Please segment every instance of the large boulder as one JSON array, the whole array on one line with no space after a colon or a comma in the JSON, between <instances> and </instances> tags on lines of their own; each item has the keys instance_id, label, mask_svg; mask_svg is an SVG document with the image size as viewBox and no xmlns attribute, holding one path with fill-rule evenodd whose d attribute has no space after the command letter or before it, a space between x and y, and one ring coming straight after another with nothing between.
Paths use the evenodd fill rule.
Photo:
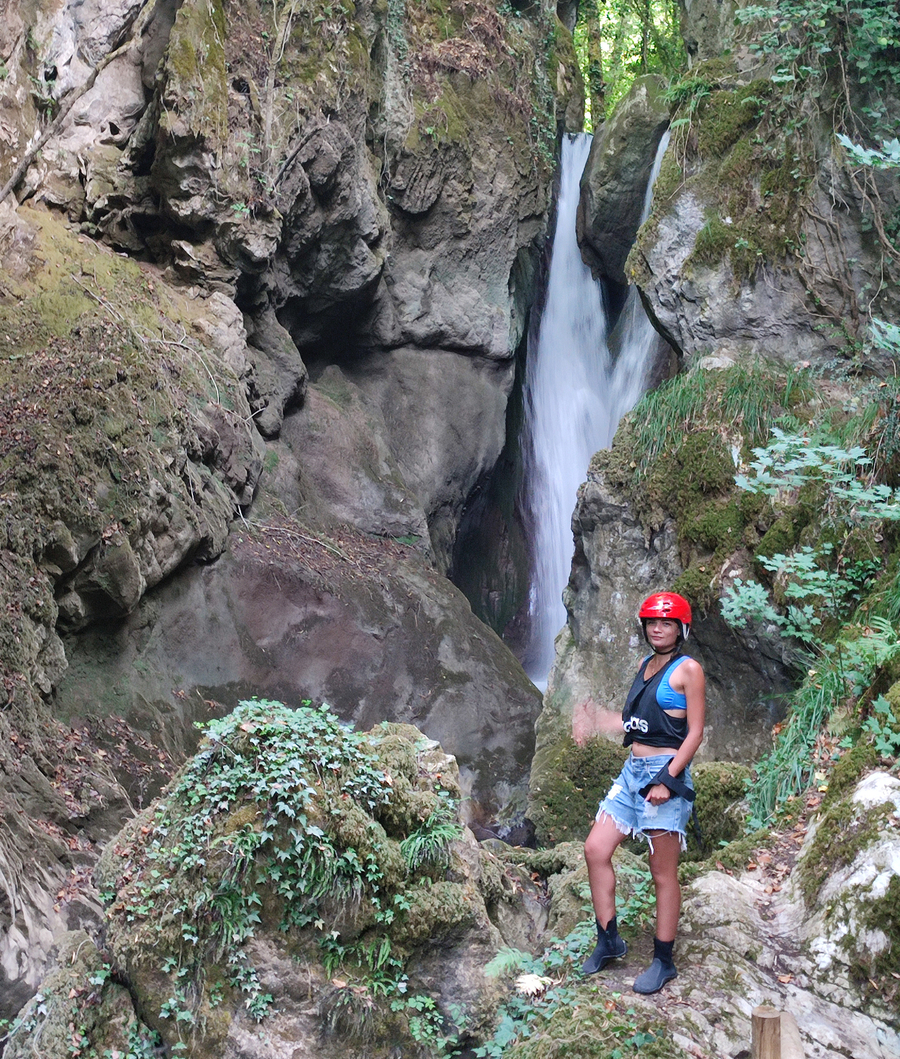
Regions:
<instances>
[{"instance_id":1,"label":"large boulder","mask_svg":"<svg viewBox=\"0 0 900 1059\"><path fill-rule=\"evenodd\" d=\"M578 242L596 277L624 287L629 282L625 269L625 264L641 223L646 191L657 149L669 122L669 106L663 96L666 81L657 75L646 75L636 79L628 94L594 139L582 179L577 225Z\"/></svg>"},{"instance_id":2,"label":"large boulder","mask_svg":"<svg viewBox=\"0 0 900 1059\"><path fill-rule=\"evenodd\" d=\"M900 781L886 772L872 772L848 789L831 792L808 834L799 860L795 883L808 911L799 930L811 964L807 972L820 980L819 990L830 999L842 1004L845 999L898 1024L898 1009L894 962L900 931Z\"/></svg>"},{"instance_id":3,"label":"large boulder","mask_svg":"<svg viewBox=\"0 0 900 1059\"><path fill-rule=\"evenodd\" d=\"M786 365L827 364L846 349L848 341L864 341L869 314L893 319L898 309L895 285L880 279L897 253L879 229L900 201L900 183L895 172L874 175L851 167L829 129L803 118L803 131L796 141L783 132L790 122L773 118L794 105L769 78L745 73L720 61L698 68L672 125L677 124L656 185L651 217L642 228L626 264L628 280L638 285L655 325L686 359L723 351L745 360L756 357L776 358Z\"/></svg>"},{"instance_id":4,"label":"large boulder","mask_svg":"<svg viewBox=\"0 0 900 1059\"><path fill-rule=\"evenodd\" d=\"M331 364L310 388L309 401L284 424L283 439L297 472L278 474L278 494L290 510L297 508L299 495L309 492L307 481L329 511L364 530L388 535L422 537L439 570L447 571L465 501L493 468L504 445L505 403L513 381L511 362L497 363L448 351L404 348L359 359L343 368Z\"/></svg>"},{"instance_id":5,"label":"large boulder","mask_svg":"<svg viewBox=\"0 0 900 1059\"><path fill-rule=\"evenodd\" d=\"M108 714L123 715L134 731L153 741L177 762L194 749L192 722L227 709L249 691L295 704L310 695L328 702L340 716L363 728L383 719L415 724L459 759L468 817L485 823L501 810L521 813L533 744L533 727L542 698L500 639L473 616L465 597L408 546L337 527L328 533L300 521L278 518L245 526L231 540L228 554L215 563L198 566L154 592L118 627L88 630L66 640L69 667L57 690L57 709L70 723Z\"/></svg>"}]
</instances>

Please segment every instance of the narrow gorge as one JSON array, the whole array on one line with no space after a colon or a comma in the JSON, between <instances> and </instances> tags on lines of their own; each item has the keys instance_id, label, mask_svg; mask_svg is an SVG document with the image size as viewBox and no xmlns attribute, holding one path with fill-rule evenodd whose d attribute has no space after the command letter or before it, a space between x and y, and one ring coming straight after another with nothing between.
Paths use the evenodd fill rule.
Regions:
<instances>
[{"instance_id":1,"label":"narrow gorge","mask_svg":"<svg viewBox=\"0 0 900 1059\"><path fill-rule=\"evenodd\" d=\"M586 0L277 0L269 5L213 0L0 0L0 679L0 1053L7 1059L198 1059L743 1057L751 1055L751 1010L762 1003L791 1013L806 1057L880 1059L900 1055L900 991L892 950L900 941L900 383L899 16L884 4L852 10L687 1L636 13ZM696 611L689 646L708 674L708 727L696 766L698 822L682 867L685 901L678 979L656 999L629 993L633 967L590 981L577 972L594 927L581 842L624 753L599 722L620 707L642 648L636 607L660 587L684 593ZM620 916L637 960L650 951L649 871L630 844L621 850Z\"/></svg>"}]
</instances>

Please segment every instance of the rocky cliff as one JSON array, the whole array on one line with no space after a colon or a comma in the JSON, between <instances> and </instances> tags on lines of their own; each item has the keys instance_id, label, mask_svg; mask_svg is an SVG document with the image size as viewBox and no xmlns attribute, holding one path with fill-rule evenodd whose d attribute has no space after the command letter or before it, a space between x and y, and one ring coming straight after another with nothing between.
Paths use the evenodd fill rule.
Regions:
<instances>
[{"instance_id":1,"label":"rocky cliff","mask_svg":"<svg viewBox=\"0 0 900 1059\"><path fill-rule=\"evenodd\" d=\"M194 721L226 713L244 693L325 698L348 720L415 719L458 753L475 817L520 805L540 697L505 648L444 578L463 508L493 467L504 443L505 412L546 224L555 135L560 127L580 127L580 89L570 35L548 2L497 8L477 0L422 5L380 0L269 5L181 3L46 5L5 3L0 44L0 163L3 275L0 306L4 417L2 463L4 618L3 817L0 943L5 1015L36 989L63 929L96 922L98 908L84 883L99 850L124 817L147 802L195 744Z\"/></svg>"}]
</instances>

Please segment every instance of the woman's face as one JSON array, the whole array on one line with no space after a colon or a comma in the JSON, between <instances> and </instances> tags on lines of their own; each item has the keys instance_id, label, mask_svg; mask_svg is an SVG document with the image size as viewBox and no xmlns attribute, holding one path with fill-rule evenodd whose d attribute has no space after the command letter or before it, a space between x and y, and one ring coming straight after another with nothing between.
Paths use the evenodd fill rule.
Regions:
<instances>
[{"instance_id":1,"label":"woman's face","mask_svg":"<svg viewBox=\"0 0 900 1059\"><path fill-rule=\"evenodd\" d=\"M647 619L645 624L647 639L654 651L669 651L676 645L680 631L679 624L675 619Z\"/></svg>"}]
</instances>

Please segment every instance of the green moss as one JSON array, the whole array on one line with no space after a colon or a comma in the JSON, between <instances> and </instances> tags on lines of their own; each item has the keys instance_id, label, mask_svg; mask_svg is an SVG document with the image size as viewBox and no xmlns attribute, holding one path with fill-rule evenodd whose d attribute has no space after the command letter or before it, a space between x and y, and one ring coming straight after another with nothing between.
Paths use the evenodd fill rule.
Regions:
<instances>
[{"instance_id":1,"label":"green moss","mask_svg":"<svg viewBox=\"0 0 900 1059\"><path fill-rule=\"evenodd\" d=\"M680 185L693 192L705 206L705 223L684 266L688 273L693 268L717 268L726 261L733 272L735 286L755 279L762 261L771 262L799 251L802 207L815 167L815 145L808 140L804 120L789 118L773 84L761 79L747 85L730 84L726 79L704 98L686 98L676 110L674 118L688 123L676 129L676 155L685 175ZM691 84L714 84L694 69ZM665 212L669 200L662 196L653 209ZM640 252L631 256L636 268L640 268Z\"/></svg>"},{"instance_id":2,"label":"green moss","mask_svg":"<svg viewBox=\"0 0 900 1059\"><path fill-rule=\"evenodd\" d=\"M720 762L700 762L693 765L691 770L696 793L695 805L705 848L701 850L695 834L691 828L686 856L686 860L699 860L718 850L722 844L734 842L742 835L744 828L746 786L751 774L750 768L739 764Z\"/></svg>"},{"instance_id":3,"label":"green moss","mask_svg":"<svg viewBox=\"0 0 900 1059\"><path fill-rule=\"evenodd\" d=\"M448 881L437 881L405 891L410 906L407 912L398 922L391 935L396 943L407 947L425 942L442 939L472 923L483 908L480 899L464 885Z\"/></svg>"},{"instance_id":4,"label":"green moss","mask_svg":"<svg viewBox=\"0 0 900 1059\"><path fill-rule=\"evenodd\" d=\"M503 859L524 866L528 870L545 878L552 876L574 872L584 866L583 845L581 841L561 842L549 849L532 850L520 847L503 850Z\"/></svg>"},{"instance_id":5,"label":"green moss","mask_svg":"<svg viewBox=\"0 0 900 1059\"><path fill-rule=\"evenodd\" d=\"M224 44L227 34L224 11L220 0L212 0L208 3L186 3L179 8L170 38L166 68L171 87L180 97L179 117L189 122L195 134L205 137L214 143L223 143L228 136L227 77ZM159 122L161 126L171 132L168 111L164 108Z\"/></svg>"},{"instance_id":6,"label":"green moss","mask_svg":"<svg viewBox=\"0 0 900 1059\"><path fill-rule=\"evenodd\" d=\"M756 549L756 554L762 556L769 557L779 554L786 555L793 549L805 524L805 520L799 511L791 510L780 516L763 535Z\"/></svg>"},{"instance_id":7,"label":"green moss","mask_svg":"<svg viewBox=\"0 0 900 1059\"><path fill-rule=\"evenodd\" d=\"M684 179L684 171L675 156L675 152L667 151L663 158L656 181L653 186L653 202L660 212L665 212L665 207L682 184Z\"/></svg>"},{"instance_id":8,"label":"green moss","mask_svg":"<svg viewBox=\"0 0 900 1059\"><path fill-rule=\"evenodd\" d=\"M772 94L771 82L760 80L734 90L722 90L711 93L701 106L698 124L698 153L703 157L724 157L733 146L750 131L757 127L766 101Z\"/></svg>"},{"instance_id":9,"label":"green moss","mask_svg":"<svg viewBox=\"0 0 900 1059\"><path fill-rule=\"evenodd\" d=\"M885 893L869 903L866 909L865 922L867 929L880 932L885 935L888 944L879 952L866 951L859 947L851 964L851 974L859 987L868 995L873 985L883 1001L890 1007L896 1010L900 985L897 980L897 954L900 949L900 875L893 873L889 881Z\"/></svg>"},{"instance_id":10,"label":"green moss","mask_svg":"<svg viewBox=\"0 0 900 1059\"><path fill-rule=\"evenodd\" d=\"M600 474L627 496L632 508L645 526L658 527L675 514L683 573L675 587L701 609L716 603L720 590L719 573L726 559L745 548L754 553L765 533L777 520L770 498L737 489L735 455L746 461L791 407L793 416L801 418L814 393L807 377L761 361L712 371L697 367L674 378L644 396L632 412L620 424L610 449L594 455L589 474ZM785 516L799 528L814 518L819 500L801 497Z\"/></svg>"},{"instance_id":11,"label":"green moss","mask_svg":"<svg viewBox=\"0 0 900 1059\"><path fill-rule=\"evenodd\" d=\"M705 861L692 861L685 859L679 866L679 878L682 883L686 883L710 871L725 869L734 871L744 869L749 861L753 860L758 850L767 847L772 839L769 830L759 830L729 842L726 846L713 849Z\"/></svg>"},{"instance_id":12,"label":"green moss","mask_svg":"<svg viewBox=\"0 0 900 1059\"><path fill-rule=\"evenodd\" d=\"M843 754L831 770L828 779L828 789L822 802L821 811L825 812L855 786L864 775L877 765L877 754L871 743L859 743Z\"/></svg>"},{"instance_id":13,"label":"green moss","mask_svg":"<svg viewBox=\"0 0 900 1059\"><path fill-rule=\"evenodd\" d=\"M592 997L592 1002L560 1004L549 1018L542 1021L540 1031L517 1041L503 1051L504 1059L557 1059L563 1055L568 1059L614 1059L629 1052L644 1059L671 1059L675 1046L668 1031L662 1023L648 1016L639 1016L631 1012L627 1018L613 1006L597 1003ZM630 1044L635 1039L642 1041L638 1047Z\"/></svg>"},{"instance_id":14,"label":"green moss","mask_svg":"<svg viewBox=\"0 0 900 1059\"><path fill-rule=\"evenodd\" d=\"M686 519L682 529L682 534L685 539L713 551L724 548L730 551L738 548L744 523L737 499L732 496L726 500L716 501L694 512L692 517Z\"/></svg>"},{"instance_id":15,"label":"green moss","mask_svg":"<svg viewBox=\"0 0 900 1059\"><path fill-rule=\"evenodd\" d=\"M707 209L705 222L698 232L689 261L694 265L712 267L729 257L735 243L736 235L734 227L725 223L716 210Z\"/></svg>"},{"instance_id":16,"label":"green moss","mask_svg":"<svg viewBox=\"0 0 900 1059\"><path fill-rule=\"evenodd\" d=\"M682 595L691 602L693 606L701 612L708 610L718 598L718 591L716 573L713 563L709 560L699 560L695 559L682 574L677 577L670 586L672 591Z\"/></svg>"},{"instance_id":17,"label":"green moss","mask_svg":"<svg viewBox=\"0 0 900 1059\"><path fill-rule=\"evenodd\" d=\"M892 803L880 804L868 809L854 803L850 797L846 795L833 801L827 808L820 812L814 837L797 866L797 875L807 907L814 907L818 893L826 879L838 869L851 864L859 852L874 842L894 808Z\"/></svg>"},{"instance_id":18,"label":"green moss","mask_svg":"<svg viewBox=\"0 0 900 1059\"><path fill-rule=\"evenodd\" d=\"M603 737L593 738L579 746L568 736L559 741L545 763L539 788L533 789L529 809L541 842L554 843L570 840L583 841L592 825L599 803L606 794L612 781L619 774L627 753L622 747Z\"/></svg>"}]
</instances>

